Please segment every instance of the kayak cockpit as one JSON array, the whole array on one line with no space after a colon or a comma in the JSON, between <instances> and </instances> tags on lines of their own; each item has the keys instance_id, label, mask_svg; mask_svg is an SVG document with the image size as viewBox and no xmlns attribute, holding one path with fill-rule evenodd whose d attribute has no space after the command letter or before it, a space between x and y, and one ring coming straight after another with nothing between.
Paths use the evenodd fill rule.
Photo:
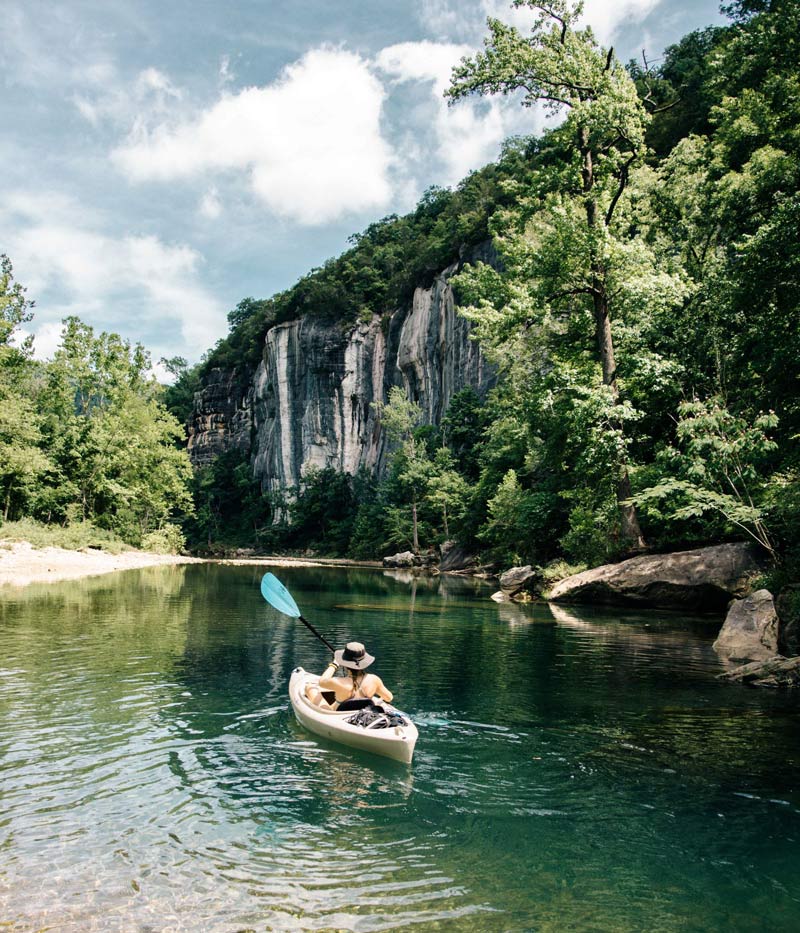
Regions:
<instances>
[{"instance_id":1,"label":"kayak cockpit","mask_svg":"<svg viewBox=\"0 0 800 933\"><path fill-rule=\"evenodd\" d=\"M418 731L408 716L383 701L371 702L361 710L340 710L316 706L306 695L306 686L318 683L319 677L297 667L290 678L289 695L296 718L300 724L316 734L362 750L407 762L411 761L418 735Z\"/></svg>"}]
</instances>

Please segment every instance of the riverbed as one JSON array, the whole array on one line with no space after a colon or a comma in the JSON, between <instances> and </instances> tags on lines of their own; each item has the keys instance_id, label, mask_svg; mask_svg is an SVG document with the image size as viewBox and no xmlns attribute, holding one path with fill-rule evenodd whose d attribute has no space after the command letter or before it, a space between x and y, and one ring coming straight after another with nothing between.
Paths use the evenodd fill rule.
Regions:
<instances>
[{"instance_id":1,"label":"riverbed","mask_svg":"<svg viewBox=\"0 0 800 933\"><path fill-rule=\"evenodd\" d=\"M335 644L358 637L377 658L375 668L421 729L414 761L410 768L317 740L294 722L285 693L292 668L321 669L329 654L302 626L279 615L262 601L258 586L263 567L200 565L158 567L0 593L0 920L14 930L329 930L578 931L795 930L800 916L800 795L795 784L800 754L799 702L792 694L751 690L717 681L721 667L711 647L720 620L666 614L495 604L480 581L341 568L285 568L279 572L308 618Z\"/></svg>"}]
</instances>

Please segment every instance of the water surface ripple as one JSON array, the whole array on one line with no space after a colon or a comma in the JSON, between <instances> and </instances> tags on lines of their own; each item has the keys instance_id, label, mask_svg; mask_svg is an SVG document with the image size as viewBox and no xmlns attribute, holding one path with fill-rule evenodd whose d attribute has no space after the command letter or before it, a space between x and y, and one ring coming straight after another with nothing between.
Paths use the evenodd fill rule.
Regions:
<instances>
[{"instance_id":1,"label":"water surface ripple","mask_svg":"<svg viewBox=\"0 0 800 933\"><path fill-rule=\"evenodd\" d=\"M795 696L723 686L713 650L714 621L673 616L494 605L480 584L441 578L424 582L368 571L291 570L284 577L306 615L336 643L359 636L378 657L376 667L421 729L411 768L314 739L293 720L285 693L292 667L322 668L327 653L302 627L275 614L260 598L256 568L189 566L146 570L0 594L0 928L21 931L463 930L468 931L796 930L800 922L800 801L796 781L800 737Z\"/></svg>"}]
</instances>

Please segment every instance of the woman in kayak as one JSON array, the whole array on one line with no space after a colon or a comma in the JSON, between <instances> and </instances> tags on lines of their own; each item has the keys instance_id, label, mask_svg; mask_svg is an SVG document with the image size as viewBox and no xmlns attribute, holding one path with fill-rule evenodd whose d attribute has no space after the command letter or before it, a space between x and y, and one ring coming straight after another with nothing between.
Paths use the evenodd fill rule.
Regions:
<instances>
[{"instance_id":1,"label":"woman in kayak","mask_svg":"<svg viewBox=\"0 0 800 933\"><path fill-rule=\"evenodd\" d=\"M357 709L377 696L389 703L393 700L393 694L376 674L364 672L376 660L366 652L364 645L358 642L350 642L342 649L335 652L334 657L320 677L318 688L312 685L307 688L307 696L315 705L340 709ZM343 676L334 676L339 667L347 668L347 673Z\"/></svg>"}]
</instances>

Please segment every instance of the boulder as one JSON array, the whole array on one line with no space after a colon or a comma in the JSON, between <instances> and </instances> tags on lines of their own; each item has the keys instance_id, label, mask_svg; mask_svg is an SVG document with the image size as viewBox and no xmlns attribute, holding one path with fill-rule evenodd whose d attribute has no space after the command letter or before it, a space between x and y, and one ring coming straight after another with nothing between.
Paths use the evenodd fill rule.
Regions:
<instances>
[{"instance_id":1,"label":"boulder","mask_svg":"<svg viewBox=\"0 0 800 933\"><path fill-rule=\"evenodd\" d=\"M778 620L772 595L769 591L763 589L757 591L747 598L733 601L717 639L713 645L714 650L725 660L752 661L766 660L778 656Z\"/></svg>"},{"instance_id":2,"label":"boulder","mask_svg":"<svg viewBox=\"0 0 800 933\"><path fill-rule=\"evenodd\" d=\"M419 561L412 551L407 551L384 557L382 563L383 567L392 568L414 567Z\"/></svg>"},{"instance_id":3,"label":"boulder","mask_svg":"<svg viewBox=\"0 0 800 933\"><path fill-rule=\"evenodd\" d=\"M466 549L452 542L446 542L441 549L441 558L439 566L440 571L450 573L468 571L478 568L478 563L477 558Z\"/></svg>"},{"instance_id":4,"label":"boulder","mask_svg":"<svg viewBox=\"0 0 800 933\"><path fill-rule=\"evenodd\" d=\"M510 602L510 598L507 594L502 591L497 591L489 597L494 601L500 603L505 603Z\"/></svg>"},{"instance_id":5,"label":"boulder","mask_svg":"<svg viewBox=\"0 0 800 933\"><path fill-rule=\"evenodd\" d=\"M778 643L781 654L787 657L794 657L800 655L800 584L793 584L784 588L778 595L776 602L776 611L779 619L778 638Z\"/></svg>"},{"instance_id":6,"label":"boulder","mask_svg":"<svg viewBox=\"0 0 800 933\"><path fill-rule=\"evenodd\" d=\"M706 611L723 611L732 598L745 595L749 579L761 568L756 546L746 543L731 543L680 552L639 556L614 564L606 565L571 576L555 585L546 598L552 601L597 603Z\"/></svg>"},{"instance_id":7,"label":"boulder","mask_svg":"<svg viewBox=\"0 0 800 933\"><path fill-rule=\"evenodd\" d=\"M532 569L531 565L525 565L511 568L503 573L500 577L500 586L502 591L512 596L516 595L524 591L528 591L535 586L539 579L538 574Z\"/></svg>"},{"instance_id":8,"label":"boulder","mask_svg":"<svg viewBox=\"0 0 800 933\"><path fill-rule=\"evenodd\" d=\"M779 687L795 687L800 686L800 656L791 658L774 658L764 661L753 662L737 667L718 676L722 679L756 686Z\"/></svg>"}]
</instances>

